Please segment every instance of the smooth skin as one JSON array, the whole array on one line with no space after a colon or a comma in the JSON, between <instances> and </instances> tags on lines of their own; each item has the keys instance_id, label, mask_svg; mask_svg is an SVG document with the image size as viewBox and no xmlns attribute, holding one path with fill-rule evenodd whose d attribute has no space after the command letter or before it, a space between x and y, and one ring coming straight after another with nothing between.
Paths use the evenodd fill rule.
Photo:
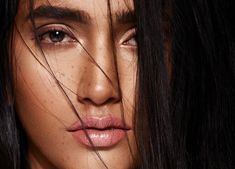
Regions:
<instances>
[{"instance_id":1,"label":"smooth skin","mask_svg":"<svg viewBox=\"0 0 235 169\"><path fill-rule=\"evenodd\" d=\"M121 0L110 0L111 14L110 16L107 0L36 0L33 8L35 15L35 31L29 17L29 2L25 0L21 0L19 6L19 11L16 18L16 23L13 41L15 68L16 110L27 136L28 146L28 157L32 169L102 169L106 166L110 169L130 169L133 165L133 160L136 148L132 122L135 90L136 72L136 58L135 25L133 20L129 17L129 13L133 12L133 2ZM104 148L96 148L102 160L98 156L93 148L87 147L75 140L72 136L66 129L78 120L76 113L82 118L89 116L98 118L102 118L107 116L123 118L126 124L131 126L131 130L126 132L126 137L113 146ZM47 13L48 9L54 9L63 11L60 17L56 17ZM75 19L64 13L64 9L71 12L79 11L79 17ZM82 18L78 19L82 13Z\"/></svg>"}]
</instances>

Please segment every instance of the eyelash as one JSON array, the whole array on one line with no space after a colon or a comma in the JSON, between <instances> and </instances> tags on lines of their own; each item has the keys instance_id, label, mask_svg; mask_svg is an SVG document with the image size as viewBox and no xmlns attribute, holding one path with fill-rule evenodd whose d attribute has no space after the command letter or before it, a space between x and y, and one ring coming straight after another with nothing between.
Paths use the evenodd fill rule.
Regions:
<instances>
[{"instance_id":1,"label":"eyelash","mask_svg":"<svg viewBox=\"0 0 235 169\"><path fill-rule=\"evenodd\" d=\"M53 25L55 26L48 26L36 28L35 40L36 39L38 40L40 44L49 45L68 45L77 42L77 40L75 37L67 27L65 28L61 27L63 26L59 26ZM137 48L136 36L136 29L134 28L125 33L123 39L124 39L121 43L122 46L125 47ZM57 36L58 34L58 37L54 37L54 39L53 40L53 36Z\"/></svg>"}]
</instances>

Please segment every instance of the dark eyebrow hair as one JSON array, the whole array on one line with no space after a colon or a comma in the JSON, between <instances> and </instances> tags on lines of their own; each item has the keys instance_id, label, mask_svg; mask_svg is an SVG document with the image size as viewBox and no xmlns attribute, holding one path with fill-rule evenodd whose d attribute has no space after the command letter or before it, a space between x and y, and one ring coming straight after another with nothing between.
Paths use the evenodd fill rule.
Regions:
<instances>
[{"instance_id":1,"label":"dark eyebrow hair","mask_svg":"<svg viewBox=\"0 0 235 169\"><path fill-rule=\"evenodd\" d=\"M62 7L58 7L49 5L42 5L35 9L29 14L28 18L32 17L33 19L42 18L62 19L66 20L70 20L80 22L86 24L90 22L91 18L89 14L84 11L80 10L75 10L67 8Z\"/></svg>"},{"instance_id":2,"label":"dark eyebrow hair","mask_svg":"<svg viewBox=\"0 0 235 169\"><path fill-rule=\"evenodd\" d=\"M61 20L62 19L66 20L70 20L86 24L91 22L91 18L89 14L86 12L82 10L76 10L64 7L60 7L48 5L42 5L37 8L32 10L28 16L28 18L32 17L32 19L43 18L48 18ZM123 10L125 11L121 11L114 14L115 18L115 20L119 23L124 24L129 23L133 23L136 21L135 16L135 14L133 10Z\"/></svg>"},{"instance_id":3,"label":"dark eyebrow hair","mask_svg":"<svg viewBox=\"0 0 235 169\"><path fill-rule=\"evenodd\" d=\"M136 22L136 19L135 12L131 10L127 10L129 11L125 11L117 12L115 15L117 22L124 24L128 23L132 23Z\"/></svg>"}]
</instances>

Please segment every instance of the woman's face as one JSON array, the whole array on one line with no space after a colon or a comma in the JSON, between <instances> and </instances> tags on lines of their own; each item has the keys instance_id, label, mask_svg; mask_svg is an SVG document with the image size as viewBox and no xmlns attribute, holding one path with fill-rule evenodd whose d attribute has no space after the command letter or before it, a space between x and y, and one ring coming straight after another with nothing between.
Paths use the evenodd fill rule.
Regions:
<instances>
[{"instance_id":1,"label":"woman's face","mask_svg":"<svg viewBox=\"0 0 235 169\"><path fill-rule=\"evenodd\" d=\"M136 48L132 1L125 0L110 0L110 7L106 0L36 0L31 13L29 11L29 1L21 0L15 26L14 43L14 50L16 69L15 81L16 87L16 109L27 136L28 144L28 156L32 169L99 169L107 167L111 169L126 169L131 168L135 151L135 143L132 120L136 71ZM30 20L30 16L34 17L35 28Z\"/></svg>"}]
</instances>

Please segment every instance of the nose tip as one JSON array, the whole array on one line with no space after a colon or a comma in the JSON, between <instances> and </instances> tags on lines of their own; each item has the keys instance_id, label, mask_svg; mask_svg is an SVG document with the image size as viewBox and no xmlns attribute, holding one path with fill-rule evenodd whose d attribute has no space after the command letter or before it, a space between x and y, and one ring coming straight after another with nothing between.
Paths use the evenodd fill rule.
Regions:
<instances>
[{"instance_id":1,"label":"nose tip","mask_svg":"<svg viewBox=\"0 0 235 169\"><path fill-rule=\"evenodd\" d=\"M106 80L102 79L104 80L99 81L99 83L93 83L86 86L85 89L83 87L83 91L81 96L80 94L79 101L82 103L88 105L102 106L102 105L115 103L119 101L120 100L119 96L119 92L116 92L119 90L116 90L112 84Z\"/></svg>"}]
</instances>

